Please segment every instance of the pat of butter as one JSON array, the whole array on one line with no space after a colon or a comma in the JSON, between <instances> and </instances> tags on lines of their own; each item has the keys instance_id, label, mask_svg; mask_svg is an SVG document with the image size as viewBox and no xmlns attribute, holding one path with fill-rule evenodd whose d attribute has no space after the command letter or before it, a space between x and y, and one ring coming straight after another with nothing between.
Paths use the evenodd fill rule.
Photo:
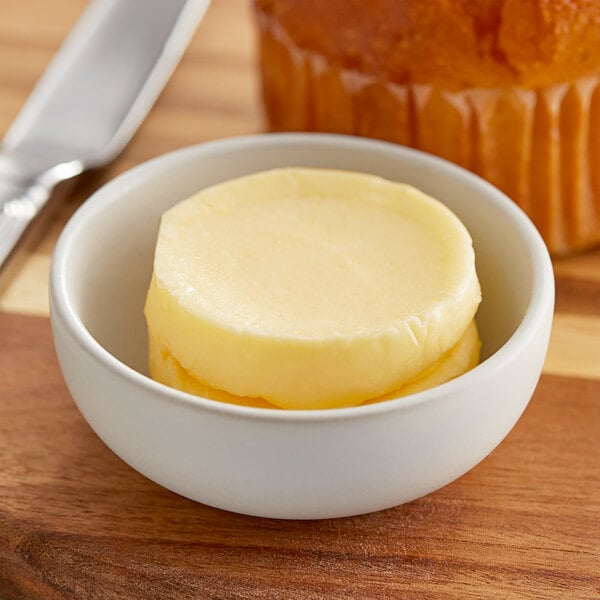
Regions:
<instances>
[{"instance_id":1,"label":"pat of butter","mask_svg":"<svg viewBox=\"0 0 600 600\"><path fill-rule=\"evenodd\" d=\"M170 356L192 377L213 388L238 396L265 399L279 407L301 409L351 406L396 390L428 369L459 341L475 313L481 297L470 236L458 218L439 202L406 185L391 182L369 175L339 171L294 168L273 170L222 183L202 191L167 211L162 218L156 249L154 273L145 308L151 342Z\"/></svg>"},{"instance_id":2,"label":"pat of butter","mask_svg":"<svg viewBox=\"0 0 600 600\"><path fill-rule=\"evenodd\" d=\"M444 356L417 377L391 393L366 401L365 404L369 404L398 398L426 390L451 380L475 367L479 361L481 344L474 319L459 340ZM154 337L149 338L149 366L154 379L169 386L201 397L226 403L257 408L265 408L276 409L277 407L263 399L235 396L224 391L210 387L187 372L169 352L161 348Z\"/></svg>"}]
</instances>

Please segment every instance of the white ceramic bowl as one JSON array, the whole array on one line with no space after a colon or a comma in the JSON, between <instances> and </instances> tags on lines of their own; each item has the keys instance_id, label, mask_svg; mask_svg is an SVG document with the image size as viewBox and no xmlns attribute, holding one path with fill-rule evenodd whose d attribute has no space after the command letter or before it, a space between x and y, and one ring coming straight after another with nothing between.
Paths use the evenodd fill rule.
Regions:
<instances>
[{"instance_id":1,"label":"white ceramic bowl","mask_svg":"<svg viewBox=\"0 0 600 600\"><path fill-rule=\"evenodd\" d=\"M281 134L229 139L188 148L148 162L119 177L95 193L67 224L55 251L51 279L51 314L56 346L66 382L82 414L104 442L129 465L160 485L200 502L236 512L278 518L328 518L371 512L413 500L453 481L482 460L506 436L524 410L537 384L546 352L553 313L554 283L551 262L540 236L518 207L485 181L443 160L400 146L341 135ZM203 187L255 171L288 165L330 167L374 173L390 179L408 182L446 203L464 222L473 237L484 299L477 318L483 343L483 362L470 372L446 384L406 398L361 407L320 411L279 411L227 405L183 393L154 382L146 374L146 333L142 309L152 269L153 253L161 212Z\"/></svg>"}]
</instances>

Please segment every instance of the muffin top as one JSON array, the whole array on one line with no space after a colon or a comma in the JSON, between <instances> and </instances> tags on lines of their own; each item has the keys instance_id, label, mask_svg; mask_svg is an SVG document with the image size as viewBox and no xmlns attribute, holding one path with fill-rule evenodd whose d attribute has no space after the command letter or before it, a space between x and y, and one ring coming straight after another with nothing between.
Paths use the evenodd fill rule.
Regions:
<instances>
[{"instance_id":1,"label":"muffin top","mask_svg":"<svg viewBox=\"0 0 600 600\"><path fill-rule=\"evenodd\" d=\"M299 48L322 55L341 66L401 84L416 83L441 84L449 88L488 87L515 85L531 88L572 80L600 70L600 2L594 0L403 0L255 0L260 19L273 19Z\"/></svg>"}]
</instances>

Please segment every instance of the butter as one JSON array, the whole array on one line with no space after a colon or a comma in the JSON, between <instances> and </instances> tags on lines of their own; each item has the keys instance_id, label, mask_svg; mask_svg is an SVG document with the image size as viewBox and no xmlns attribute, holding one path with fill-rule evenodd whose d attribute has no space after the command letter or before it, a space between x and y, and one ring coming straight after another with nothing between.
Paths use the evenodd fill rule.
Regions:
<instances>
[{"instance_id":1,"label":"butter","mask_svg":"<svg viewBox=\"0 0 600 600\"><path fill-rule=\"evenodd\" d=\"M473 368L478 364L480 356L481 342L475 320L473 320L457 343L437 361L414 379L404 384L398 389L381 397L368 400L365 404L378 402L403 397L429 389L447 382L465 373Z\"/></svg>"},{"instance_id":2,"label":"butter","mask_svg":"<svg viewBox=\"0 0 600 600\"><path fill-rule=\"evenodd\" d=\"M383 396L366 401L364 405L398 398L426 390L451 380L478 365L481 345L475 320L473 320L459 340L444 356L413 380L404 384L401 388ZM277 407L261 398L252 398L235 396L224 391L210 387L186 371L171 354L160 347L154 337L149 340L149 358L150 370L155 380L169 386L191 394L226 403L257 408L265 408L276 409Z\"/></svg>"},{"instance_id":3,"label":"butter","mask_svg":"<svg viewBox=\"0 0 600 600\"><path fill-rule=\"evenodd\" d=\"M203 385L239 397L261 399L281 408L304 409L350 406L387 394L419 378L455 346L472 321L481 298L470 235L456 216L439 202L405 184L393 183L371 175L339 171L289 168L263 172L213 186L176 205L163 215L157 243L153 275L145 308L151 348Z\"/></svg>"}]
</instances>

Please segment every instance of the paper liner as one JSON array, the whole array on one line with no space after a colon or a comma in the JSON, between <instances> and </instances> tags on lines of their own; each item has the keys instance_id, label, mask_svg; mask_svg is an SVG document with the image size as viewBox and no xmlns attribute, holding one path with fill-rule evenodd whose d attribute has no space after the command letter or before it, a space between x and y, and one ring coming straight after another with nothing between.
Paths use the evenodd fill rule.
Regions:
<instances>
[{"instance_id":1,"label":"paper liner","mask_svg":"<svg viewBox=\"0 0 600 600\"><path fill-rule=\"evenodd\" d=\"M600 73L573 81L538 89L513 87L492 89L474 88L452 91L433 85L399 85L333 64L320 55L297 47L273 17L259 12L263 90L267 115L271 129L333 132L360 135L392 141L439 155L471 170L490 181L518 203L532 219L554 255L566 254L600 243Z\"/></svg>"}]
</instances>

